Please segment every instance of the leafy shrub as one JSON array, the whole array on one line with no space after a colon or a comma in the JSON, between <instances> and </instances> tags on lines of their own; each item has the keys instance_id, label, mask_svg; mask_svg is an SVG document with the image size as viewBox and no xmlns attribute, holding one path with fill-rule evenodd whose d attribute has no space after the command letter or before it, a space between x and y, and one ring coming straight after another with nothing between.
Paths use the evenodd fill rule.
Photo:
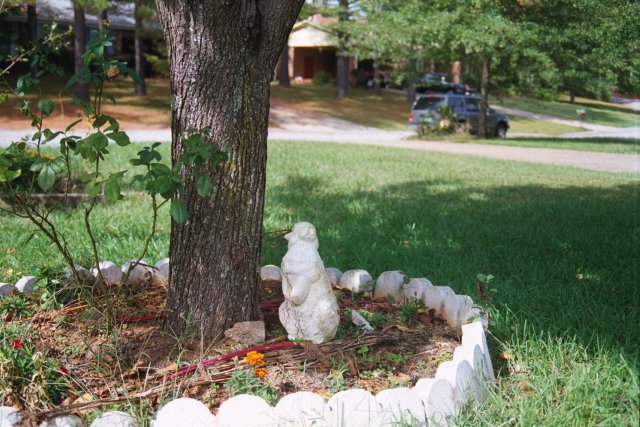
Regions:
<instances>
[{"instance_id":1,"label":"leafy shrub","mask_svg":"<svg viewBox=\"0 0 640 427\"><path fill-rule=\"evenodd\" d=\"M0 395L2 399L1 403L7 405L15 405L21 407L31 406L54 405L60 403L66 395L66 391L69 384L67 370L53 359L35 348L32 337L23 330L8 325L0 328Z\"/></svg>"},{"instance_id":2,"label":"leafy shrub","mask_svg":"<svg viewBox=\"0 0 640 427\"><path fill-rule=\"evenodd\" d=\"M435 111L431 110L424 114L420 118L420 123L417 132L419 137L434 135L441 135L457 133L461 131L461 126L458 122L457 117L453 109L450 105L442 105Z\"/></svg>"},{"instance_id":3,"label":"leafy shrub","mask_svg":"<svg viewBox=\"0 0 640 427\"><path fill-rule=\"evenodd\" d=\"M317 85L328 85L333 83L334 79L330 74L323 70L321 70L317 72L313 78L313 83Z\"/></svg>"},{"instance_id":4,"label":"leafy shrub","mask_svg":"<svg viewBox=\"0 0 640 427\"><path fill-rule=\"evenodd\" d=\"M8 317L13 318L26 318L32 316L32 310L28 307L27 302L23 294L16 294L14 295L6 296L0 300L0 314L3 320Z\"/></svg>"}]
</instances>

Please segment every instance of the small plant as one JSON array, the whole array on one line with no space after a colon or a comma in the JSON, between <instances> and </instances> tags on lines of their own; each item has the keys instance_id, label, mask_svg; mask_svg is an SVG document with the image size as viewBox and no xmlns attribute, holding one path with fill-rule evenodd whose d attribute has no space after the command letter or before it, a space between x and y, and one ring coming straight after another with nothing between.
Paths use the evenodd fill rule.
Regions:
<instances>
[{"instance_id":1,"label":"small plant","mask_svg":"<svg viewBox=\"0 0 640 427\"><path fill-rule=\"evenodd\" d=\"M34 313L31 309L27 304L27 302L24 296L20 294L13 295L7 296L0 300L0 314L2 319L17 318L26 318L30 317Z\"/></svg>"},{"instance_id":2,"label":"small plant","mask_svg":"<svg viewBox=\"0 0 640 427\"><path fill-rule=\"evenodd\" d=\"M425 303L421 300L412 300L402 305L399 310L399 316L401 320L406 323L415 322L417 319L420 310L426 309Z\"/></svg>"},{"instance_id":3,"label":"small plant","mask_svg":"<svg viewBox=\"0 0 640 427\"><path fill-rule=\"evenodd\" d=\"M329 73L323 70L321 70L317 72L313 78L313 83L317 85L328 85L333 83L334 79Z\"/></svg>"},{"instance_id":4,"label":"small plant","mask_svg":"<svg viewBox=\"0 0 640 427\"><path fill-rule=\"evenodd\" d=\"M456 114L451 105L441 105L435 110L430 110L422 115L420 118L420 123L417 132L418 136L426 136L452 134L459 131L458 119Z\"/></svg>"},{"instance_id":5,"label":"small plant","mask_svg":"<svg viewBox=\"0 0 640 427\"><path fill-rule=\"evenodd\" d=\"M279 400L280 394L277 389L263 379L269 374L265 367L264 354L254 351L250 351L243 359L249 366L250 370L240 369L233 372L231 376L225 383L225 387L229 390L230 396L234 396L240 394L251 394L262 398L270 404L273 405Z\"/></svg>"},{"instance_id":6,"label":"small plant","mask_svg":"<svg viewBox=\"0 0 640 427\"><path fill-rule=\"evenodd\" d=\"M38 285L40 292L40 305L44 308L58 309L77 298L81 294L82 288L82 284L78 284L72 281L69 281L66 273L60 269L45 267L37 270L35 274L39 278Z\"/></svg>"},{"instance_id":7,"label":"small plant","mask_svg":"<svg viewBox=\"0 0 640 427\"><path fill-rule=\"evenodd\" d=\"M332 393L335 393L349 388L345 380L344 375L348 370L348 364L344 363L330 369L328 374L325 378L323 382L324 386Z\"/></svg>"},{"instance_id":8,"label":"small plant","mask_svg":"<svg viewBox=\"0 0 640 427\"><path fill-rule=\"evenodd\" d=\"M10 326L1 327L0 358L0 403L18 406L22 408L33 406L46 406L60 403L66 394L68 383L68 372L66 368L36 349L31 339L24 334L21 330Z\"/></svg>"}]
</instances>

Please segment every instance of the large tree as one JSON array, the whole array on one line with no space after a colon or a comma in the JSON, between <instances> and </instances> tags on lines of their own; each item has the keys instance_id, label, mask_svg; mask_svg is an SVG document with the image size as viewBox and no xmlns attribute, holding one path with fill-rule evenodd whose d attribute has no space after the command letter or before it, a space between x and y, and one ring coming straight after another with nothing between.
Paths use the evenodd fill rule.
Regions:
<instances>
[{"instance_id":1,"label":"large tree","mask_svg":"<svg viewBox=\"0 0 640 427\"><path fill-rule=\"evenodd\" d=\"M258 318L260 293L258 269L261 251L270 83L277 60L304 0L279 1L275 0L195 1L179 0L156 0L158 12L165 34L170 58L172 103L172 158L175 163L184 149L183 137L188 129L211 128L207 143L224 145L230 157L227 162L210 162L204 165L205 172L213 182L210 198L197 197L197 180L187 172L186 182L176 199L185 203L190 213L190 219L182 224L172 223L170 248L171 266L166 326L171 333L180 334L191 328L206 337L215 338L234 323Z\"/></svg>"}]
</instances>

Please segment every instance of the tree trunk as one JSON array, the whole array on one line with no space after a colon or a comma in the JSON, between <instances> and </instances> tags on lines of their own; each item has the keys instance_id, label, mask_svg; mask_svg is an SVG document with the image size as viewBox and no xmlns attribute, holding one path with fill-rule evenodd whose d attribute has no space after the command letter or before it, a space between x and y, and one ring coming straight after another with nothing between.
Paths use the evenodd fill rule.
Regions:
<instances>
[{"instance_id":1,"label":"tree trunk","mask_svg":"<svg viewBox=\"0 0 640 427\"><path fill-rule=\"evenodd\" d=\"M214 181L210 197L202 198L197 195L195 177L183 169L186 176L185 184L176 197L186 203L190 216L185 224L172 223L170 247L171 266L165 328L170 334L181 335L191 329L207 338L218 339L225 330L238 322L259 318L260 288L259 274L266 167L270 83L277 60L304 1L281 2L270 0L202 1L156 0L158 14L165 33L171 67L172 119L172 159L174 164L183 151L182 138L187 129L210 127L211 136L206 139L212 144L224 144L231 159L223 163L205 163L203 171Z\"/></svg>"},{"instance_id":2,"label":"tree trunk","mask_svg":"<svg viewBox=\"0 0 640 427\"><path fill-rule=\"evenodd\" d=\"M347 34L340 30L337 35L338 42L338 46L336 54L336 98L341 99L347 97L348 93L349 65L349 60L347 48ZM349 0L340 0L339 4L340 10L338 15L339 23L344 23L348 21L349 17Z\"/></svg>"},{"instance_id":3,"label":"tree trunk","mask_svg":"<svg viewBox=\"0 0 640 427\"><path fill-rule=\"evenodd\" d=\"M410 58L408 62L408 76L407 97L407 101L412 104L415 102L416 96L416 70L417 62L415 58Z\"/></svg>"},{"instance_id":4,"label":"tree trunk","mask_svg":"<svg viewBox=\"0 0 640 427\"><path fill-rule=\"evenodd\" d=\"M37 12L35 2L32 4L28 4L27 9L27 18L28 36L31 46L34 46L37 41L38 35ZM36 63L33 57L30 63L30 73L34 78L38 70Z\"/></svg>"},{"instance_id":5,"label":"tree trunk","mask_svg":"<svg viewBox=\"0 0 640 427\"><path fill-rule=\"evenodd\" d=\"M287 42L281 52L280 59L279 82L279 86L282 87L287 88L291 87L290 81L289 70L289 47Z\"/></svg>"},{"instance_id":6,"label":"tree trunk","mask_svg":"<svg viewBox=\"0 0 640 427\"><path fill-rule=\"evenodd\" d=\"M375 59L373 62L373 69L374 73L373 84L373 95L376 96L381 96L381 84L380 65L379 60Z\"/></svg>"},{"instance_id":7,"label":"tree trunk","mask_svg":"<svg viewBox=\"0 0 640 427\"><path fill-rule=\"evenodd\" d=\"M80 7L74 4L74 24L75 28L74 35L74 70L76 74L80 73L83 66L83 55L85 48L86 33L85 20L85 11L83 7ZM78 81L75 86L74 91L74 96L85 102L89 102L89 94L87 85Z\"/></svg>"},{"instance_id":8,"label":"tree trunk","mask_svg":"<svg viewBox=\"0 0 640 427\"><path fill-rule=\"evenodd\" d=\"M462 62L458 60L453 62L451 71L452 75L452 83L456 84L460 84L461 82L462 66Z\"/></svg>"},{"instance_id":9,"label":"tree trunk","mask_svg":"<svg viewBox=\"0 0 640 427\"><path fill-rule=\"evenodd\" d=\"M569 95L570 97L570 103L572 103L572 105L575 101L575 95L573 91L571 90Z\"/></svg>"},{"instance_id":10,"label":"tree trunk","mask_svg":"<svg viewBox=\"0 0 640 427\"><path fill-rule=\"evenodd\" d=\"M490 76L490 58L487 57L483 59L482 67L481 98L478 125L478 135L483 138L488 137L487 130L487 124L488 100L488 92Z\"/></svg>"},{"instance_id":11,"label":"tree trunk","mask_svg":"<svg viewBox=\"0 0 640 427\"><path fill-rule=\"evenodd\" d=\"M145 79L145 71L143 50L144 52L142 35L143 29L143 21L139 12L139 8L141 0L135 0L134 7L134 14L135 24L134 39L135 61L135 69L136 73L140 79L141 83L136 82L135 89L136 96L146 96L147 93Z\"/></svg>"}]
</instances>

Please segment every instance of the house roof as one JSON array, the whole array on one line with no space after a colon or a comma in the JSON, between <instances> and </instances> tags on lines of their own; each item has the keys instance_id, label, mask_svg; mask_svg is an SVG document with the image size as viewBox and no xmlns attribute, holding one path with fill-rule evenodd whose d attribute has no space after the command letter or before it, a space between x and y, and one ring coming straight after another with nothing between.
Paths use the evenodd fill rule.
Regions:
<instances>
[{"instance_id":1,"label":"house roof","mask_svg":"<svg viewBox=\"0 0 640 427\"><path fill-rule=\"evenodd\" d=\"M289 47L337 47L337 41L334 35L326 28L331 24L336 23L338 19L324 17L320 15L313 15L306 20L296 23L291 32L289 38Z\"/></svg>"},{"instance_id":2,"label":"house roof","mask_svg":"<svg viewBox=\"0 0 640 427\"><path fill-rule=\"evenodd\" d=\"M74 14L73 5L71 0L36 0L36 10L39 22L56 22L61 24L74 25ZM111 28L116 29L133 30L135 22L134 15L134 3L122 3L111 3L107 13ZM8 14L3 17L4 20L22 22L26 21L26 8L24 8L24 13L16 14ZM87 26L93 27L97 27L98 21L98 16L87 11L85 17Z\"/></svg>"}]
</instances>

